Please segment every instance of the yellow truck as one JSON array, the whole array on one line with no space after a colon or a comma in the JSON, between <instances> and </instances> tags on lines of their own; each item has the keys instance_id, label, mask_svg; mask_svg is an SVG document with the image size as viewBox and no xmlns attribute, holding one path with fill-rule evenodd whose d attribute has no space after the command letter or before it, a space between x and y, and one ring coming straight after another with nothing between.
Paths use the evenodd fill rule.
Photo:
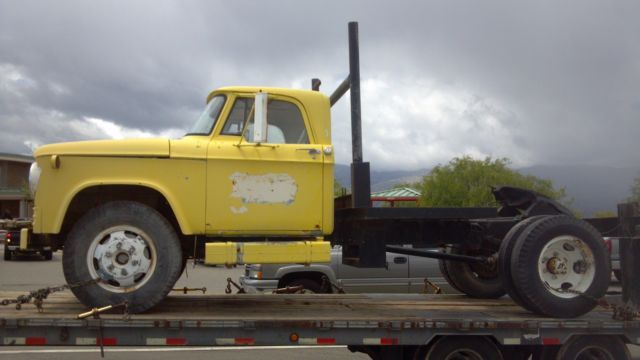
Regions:
<instances>
[{"instance_id":1,"label":"yellow truck","mask_svg":"<svg viewBox=\"0 0 640 360\"><path fill-rule=\"evenodd\" d=\"M92 290L78 290L75 295L88 304L110 301L124 293L139 293L136 297L145 300L133 304L133 311L145 310L162 299L180 275L187 257L193 253L195 238L224 236L226 241L206 245L205 262L209 264L224 264L270 262L300 262L305 263L329 261L329 243L322 238L333 231L333 158L328 97L319 92L273 88L229 87L214 91L207 97L207 107L186 135L178 140L155 139L91 141L45 145L34 152L36 161L31 168L31 181L36 184L33 233L48 234L54 244L64 246L63 271L70 284L93 278L104 279ZM263 242L232 242L233 238L245 239L258 236L271 239L266 247ZM253 120L262 116L257 127Z\"/></svg>"},{"instance_id":2,"label":"yellow truck","mask_svg":"<svg viewBox=\"0 0 640 360\"><path fill-rule=\"evenodd\" d=\"M329 97L318 91L320 82L314 78L311 91L264 87L225 87L209 93L205 110L185 136L177 140L157 139L91 141L47 145L37 149L29 177L35 200L33 231L29 242L52 244L55 249L63 248L63 272L75 295L88 307L128 303L130 312L143 312L162 301L183 271L187 257L202 259L209 264L296 263L329 262L331 244L343 245L343 263L363 267L386 267L386 252L438 258L443 275L455 289L475 298L497 298L506 294L531 312L556 317L575 317L590 311L608 287L610 270L608 255L599 230L620 229L618 218L590 222L575 218L567 208L540 194L507 186L497 187L492 191L501 208L370 208L369 163L363 162L360 116L360 84L357 25L350 24L350 73L343 83ZM352 130L352 207L334 210L333 187L334 150L331 138L330 107L350 89ZM624 217L633 224L640 223L640 219Z\"/></svg>"}]
</instances>

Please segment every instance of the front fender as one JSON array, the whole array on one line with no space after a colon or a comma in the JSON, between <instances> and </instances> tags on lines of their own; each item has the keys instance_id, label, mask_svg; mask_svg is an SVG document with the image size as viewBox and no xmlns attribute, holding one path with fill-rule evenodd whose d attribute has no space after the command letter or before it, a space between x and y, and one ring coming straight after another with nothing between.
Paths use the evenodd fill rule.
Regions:
<instances>
[{"instance_id":1,"label":"front fender","mask_svg":"<svg viewBox=\"0 0 640 360\"><path fill-rule=\"evenodd\" d=\"M38 158L38 163L42 170L36 193L35 202L34 233L56 234L60 232L68 210L74 198L84 190L97 186L116 185L125 185L145 187L158 192L164 197L173 211L181 230L185 234L204 233L205 162L200 160L153 158L121 158L60 156L59 167L54 168L48 164L47 157Z\"/></svg>"}]
</instances>

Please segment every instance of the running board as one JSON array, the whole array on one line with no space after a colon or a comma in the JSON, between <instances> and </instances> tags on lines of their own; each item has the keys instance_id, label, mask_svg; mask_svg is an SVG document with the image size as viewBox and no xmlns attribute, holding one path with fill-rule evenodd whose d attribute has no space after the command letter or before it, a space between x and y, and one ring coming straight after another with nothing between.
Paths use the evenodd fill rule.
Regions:
<instances>
[{"instance_id":1,"label":"running board","mask_svg":"<svg viewBox=\"0 0 640 360\"><path fill-rule=\"evenodd\" d=\"M310 240L308 241L276 242L218 242L205 244L205 264L210 265L262 264L300 263L305 264L328 262L332 261L330 251L331 247L329 242L321 240Z\"/></svg>"}]
</instances>

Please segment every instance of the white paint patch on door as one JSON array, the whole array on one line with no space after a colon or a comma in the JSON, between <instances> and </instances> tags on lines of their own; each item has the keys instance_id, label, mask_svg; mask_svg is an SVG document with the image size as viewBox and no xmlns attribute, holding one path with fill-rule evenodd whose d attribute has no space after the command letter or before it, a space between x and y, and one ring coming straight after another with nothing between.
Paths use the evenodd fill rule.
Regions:
<instances>
[{"instance_id":1,"label":"white paint patch on door","mask_svg":"<svg viewBox=\"0 0 640 360\"><path fill-rule=\"evenodd\" d=\"M272 204L283 204L288 205L294 202L298 187L294 178L287 174L283 173L269 173L261 175L252 175L236 172L230 176L233 186L230 197L240 198L243 203Z\"/></svg>"}]
</instances>

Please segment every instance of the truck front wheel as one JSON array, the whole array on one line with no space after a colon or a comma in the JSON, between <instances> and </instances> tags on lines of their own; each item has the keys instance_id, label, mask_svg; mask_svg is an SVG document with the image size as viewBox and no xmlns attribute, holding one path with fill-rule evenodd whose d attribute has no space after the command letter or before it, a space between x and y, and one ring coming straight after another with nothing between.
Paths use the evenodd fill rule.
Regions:
<instances>
[{"instance_id":1,"label":"truck front wheel","mask_svg":"<svg viewBox=\"0 0 640 360\"><path fill-rule=\"evenodd\" d=\"M126 201L114 201L92 209L77 222L69 234L63 254L63 268L65 277L73 292L82 303L89 307L96 307L127 302L131 313L142 312L158 304L169 292L180 275L182 264L182 252L178 238L173 228L163 216L152 208L141 203ZM73 285L88 282L97 279L96 283L80 286Z\"/></svg>"}]
</instances>

